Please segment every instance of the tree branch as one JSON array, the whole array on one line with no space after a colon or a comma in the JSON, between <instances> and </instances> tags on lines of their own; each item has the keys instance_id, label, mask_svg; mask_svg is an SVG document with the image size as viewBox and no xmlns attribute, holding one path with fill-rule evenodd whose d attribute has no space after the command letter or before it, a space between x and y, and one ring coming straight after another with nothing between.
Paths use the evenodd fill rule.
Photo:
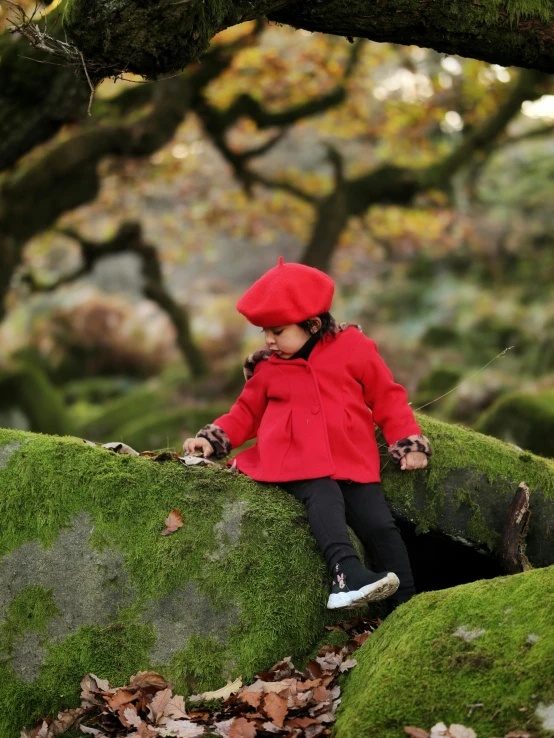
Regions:
<instances>
[{"instance_id":1,"label":"tree branch","mask_svg":"<svg viewBox=\"0 0 554 738\"><path fill-rule=\"evenodd\" d=\"M368 0L322 0L237 0L226 2L219 0L191 0L186 3L149 3L142 0L69 0L64 20L70 36L85 57L107 71L124 69L153 78L179 70L200 57L213 36L224 29L242 22L266 16L271 20L311 31L406 45L429 47L441 52L475 58L505 66L519 66L554 73L554 21L548 3L512 3L507 6L490 2L435 0L431 2L416 0L394 0L376 3Z\"/></svg>"},{"instance_id":2,"label":"tree branch","mask_svg":"<svg viewBox=\"0 0 554 738\"><path fill-rule=\"evenodd\" d=\"M63 276L54 282L47 284L40 283L32 272L27 272L22 279L28 284L33 292L52 292L81 278L92 271L97 262L108 256L124 253L134 253L140 258L141 262L145 296L156 303L168 316L176 330L177 344L189 367L193 377L197 378L207 374L207 367L202 353L192 338L188 311L175 300L166 288L161 266L156 248L144 241L141 226L136 222L124 222L114 237L104 242L97 242L86 239L71 229L60 229L60 232L79 243L83 265L74 272Z\"/></svg>"},{"instance_id":3,"label":"tree branch","mask_svg":"<svg viewBox=\"0 0 554 738\"><path fill-rule=\"evenodd\" d=\"M497 139L505 130L507 126L521 110L521 106L524 101L538 98L542 95L541 85L549 80L549 76L534 70L521 70L515 81L511 86L509 94L492 115L462 139L461 143L441 161L433 165L422 173L422 184L426 187L440 187L444 181L450 180L455 173L466 164L471 157L478 151L483 151L493 145Z\"/></svg>"}]
</instances>

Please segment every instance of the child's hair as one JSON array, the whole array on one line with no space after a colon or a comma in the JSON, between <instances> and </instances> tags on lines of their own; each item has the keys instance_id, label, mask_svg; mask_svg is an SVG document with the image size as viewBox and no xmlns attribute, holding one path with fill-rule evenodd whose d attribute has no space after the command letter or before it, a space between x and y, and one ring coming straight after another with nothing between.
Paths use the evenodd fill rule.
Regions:
<instances>
[{"instance_id":1,"label":"child's hair","mask_svg":"<svg viewBox=\"0 0 554 738\"><path fill-rule=\"evenodd\" d=\"M319 330L313 334L318 336L320 338L330 331L332 323L335 322L330 312L325 312L317 316L321 321L321 326ZM296 323L298 326L308 333L312 334L312 329L316 324L313 318Z\"/></svg>"}]
</instances>

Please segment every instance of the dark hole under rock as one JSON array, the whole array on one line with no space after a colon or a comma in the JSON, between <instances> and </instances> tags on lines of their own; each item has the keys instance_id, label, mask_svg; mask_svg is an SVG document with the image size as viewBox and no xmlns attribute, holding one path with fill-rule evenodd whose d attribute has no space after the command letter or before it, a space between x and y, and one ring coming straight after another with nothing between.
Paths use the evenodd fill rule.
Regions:
<instances>
[{"instance_id":1,"label":"dark hole under rock","mask_svg":"<svg viewBox=\"0 0 554 738\"><path fill-rule=\"evenodd\" d=\"M397 519L396 523L407 546L417 591L419 592L443 589L478 580L494 578L503 574L499 561L491 555L480 551L437 531L432 531L425 534L416 535L415 530L416 526L412 523Z\"/></svg>"}]
</instances>

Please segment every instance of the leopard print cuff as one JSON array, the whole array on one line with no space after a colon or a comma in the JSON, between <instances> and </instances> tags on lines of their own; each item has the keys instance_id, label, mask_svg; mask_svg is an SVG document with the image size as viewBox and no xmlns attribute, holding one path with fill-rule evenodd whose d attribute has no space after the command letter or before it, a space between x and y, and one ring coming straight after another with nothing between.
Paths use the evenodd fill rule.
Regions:
<instances>
[{"instance_id":1,"label":"leopard print cuff","mask_svg":"<svg viewBox=\"0 0 554 738\"><path fill-rule=\"evenodd\" d=\"M261 361L268 360L271 355L271 351L268 349L259 349L247 357L244 362L243 369L243 373L246 381L254 375L254 371L257 363Z\"/></svg>"},{"instance_id":2,"label":"leopard print cuff","mask_svg":"<svg viewBox=\"0 0 554 738\"><path fill-rule=\"evenodd\" d=\"M423 452L429 457L432 455L432 451L429 440L423 435L411 435L397 441L388 447L388 452L393 461L398 462L407 454L411 452Z\"/></svg>"},{"instance_id":3,"label":"leopard print cuff","mask_svg":"<svg viewBox=\"0 0 554 738\"><path fill-rule=\"evenodd\" d=\"M223 429L213 424L208 424L201 429L196 435L197 438L203 438L209 441L214 450L214 456L219 459L228 455L232 448L229 438Z\"/></svg>"}]
</instances>

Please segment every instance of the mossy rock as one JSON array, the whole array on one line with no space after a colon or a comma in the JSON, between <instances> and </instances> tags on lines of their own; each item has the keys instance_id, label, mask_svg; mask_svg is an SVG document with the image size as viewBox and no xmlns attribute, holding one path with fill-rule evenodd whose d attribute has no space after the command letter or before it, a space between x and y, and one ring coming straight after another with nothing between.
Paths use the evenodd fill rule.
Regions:
<instances>
[{"instance_id":1,"label":"mossy rock","mask_svg":"<svg viewBox=\"0 0 554 738\"><path fill-rule=\"evenodd\" d=\"M20 411L28 424L28 429L35 432L64 435L71 432L71 424L60 395L52 385L47 377L39 368L31 366L22 362L18 362L9 369L0 370L0 410L8 411L14 409Z\"/></svg>"},{"instance_id":2,"label":"mossy rock","mask_svg":"<svg viewBox=\"0 0 554 738\"><path fill-rule=\"evenodd\" d=\"M187 468L174 460L161 464L145 458L118 455L74 438L58 438L0 429L0 682L0 737L16 738L24 723L79 703L79 682L89 670L115 684L124 684L135 671L153 668L164 673L182 694L216 688L240 674L247 680L287 654L301 660L323 636L325 623L333 622L325 606L329 585L324 563L309 532L303 507L285 492L218 469ZM185 525L174 534L162 537L165 516L174 508L180 509Z\"/></svg>"},{"instance_id":3,"label":"mossy rock","mask_svg":"<svg viewBox=\"0 0 554 738\"><path fill-rule=\"evenodd\" d=\"M554 619L554 566L492 580L484 580L437 592L424 593L397 609L356 654L358 665L348 677L336 727L336 738L400 738L406 725L429 729L438 722L463 724L472 728L480 738L502 736L516 729L528 731L536 738L554 735L554 638L552 630Z\"/></svg>"},{"instance_id":4,"label":"mossy rock","mask_svg":"<svg viewBox=\"0 0 554 738\"><path fill-rule=\"evenodd\" d=\"M117 455L74 438L56 438L0 429L0 680L0 737L15 738L20 728L41 716L78 703L79 681L89 670L119 685L138 669L153 668L163 672L183 694L221 686L225 679L242 675L246 680L287 654L300 661L321 638L323 625L331 621L325 605L329 587L325 567L308 529L302 506L281 490L217 469L186 468L174 460L161 465L149 459ZM403 473L388 463L384 469L384 489L395 515L416 521L421 531L433 528L495 551L506 511L518 483L524 477L532 490L528 553L532 564L552 563L554 462L517 452L502 441L426 418L419 418L436 451L429 468L418 473ZM161 537L165 517L173 507L181 509L185 526L169 537Z\"/></svg>"},{"instance_id":5,"label":"mossy rock","mask_svg":"<svg viewBox=\"0 0 554 738\"><path fill-rule=\"evenodd\" d=\"M402 472L388 459L382 464L382 479L384 494L395 517L416 523L418 533L435 530L500 557L501 542L507 511L520 482L525 481L531 490L530 507L532 512L527 537L527 552L533 566L546 566L554 563L554 461L520 451L513 446L502 441L453 424L448 424L418 413L418 420L423 432L431 441L433 455L427 468L418 473Z\"/></svg>"},{"instance_id":6,"label":"mossy rock","mask_svg":"<svg viewBox=\"0 0 554 738\"><path fill-rule=\"evenodd\" d=\"M123 396L135 388L136 382L131 378L124 376L102 377L104 376L94 376L78 380L74 380L63 385L62 391L66 404L71 405L78 402L88 403L92 405L97 405Z\"/></svg>"},{"instance_id":7,"label":"mossy rock","mask_svg":"<svg viewBox=\"0 0 554 738\"><path fill-rule=\"evenodd\" d=\"M492 435L546 457L554 457L554 390L546 390L541 392L514 392L504 395L483 414L475 426L479 431Z\"/></svg>"},{"instance_id":8,"label":"mossy rock","mask_svg":"<svg viewBox=\"0 0 554 738\"><path fill-rule=\"evenodd\" d=\"M97 441L118 440L113 437L116 429L128 423L146 418L154 413L159 413L169 408L171 402L170 393L162 386L143 384L121 396L98 407L93 416L77 426L78 434L90 440Z\"/></svg>"}]
</instances>

